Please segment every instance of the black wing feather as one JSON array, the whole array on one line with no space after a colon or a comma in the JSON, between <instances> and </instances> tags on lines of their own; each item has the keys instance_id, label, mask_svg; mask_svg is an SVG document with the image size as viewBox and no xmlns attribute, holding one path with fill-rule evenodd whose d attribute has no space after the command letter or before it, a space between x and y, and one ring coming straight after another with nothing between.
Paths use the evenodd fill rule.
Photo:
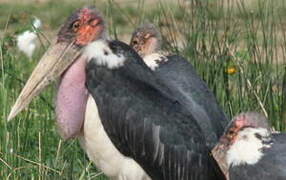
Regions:
<instances>
[{"instance_id":1,"label":"black wing feather","mask_svg":"<svg viewBox=\"0 0 286 180\"><path fill-rule=\"evenodd\" d=\"M127 70L123 68L111 71L103 67L97 67L95 63L91 60L87 67L87 86L94 99L97 104L99 113L104 127L111 140L121 153L136 160L151 177L155 180L186 180L190 179L199 180L217 179L211 161L212 161L205 144L205 140L198 126L191 115L186 112L179 103L168 98L168 93L162 94L166 90L160 91L145 81L141 81L137 78L133 79L132 76L126 75Z\"/></svg>"},{"instance_id":2,"label":"black wing feather","mask_svg":"<svg viewBox=\"0 0 286 180\"><path fill-rule=\"evenodd\" d=\"M173 94L175 94L179 102L185 106L194 117L197 122L205 135L207 142L209 148L212 149L222 135L226 126L228 122L228 119L220 108L214 95L203 80L199 77L192 65L185 59L183 57L176 55L171 56L167 56L168 60L159 65L159 68L156 68L155 73L158 78L162 81L162 83L169 87Z\"/></svg>"}]
</instances>

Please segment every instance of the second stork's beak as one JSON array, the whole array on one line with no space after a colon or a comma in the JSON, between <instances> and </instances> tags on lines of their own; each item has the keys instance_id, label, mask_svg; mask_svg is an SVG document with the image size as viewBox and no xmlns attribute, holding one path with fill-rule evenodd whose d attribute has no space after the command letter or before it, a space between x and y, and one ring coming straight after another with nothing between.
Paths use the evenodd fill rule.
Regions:
<instances>
[{"instance_id":1,"label":"second stork's beak","mask_svg":"<svg viewBox=\"0 0 286 180\"><path fill-rule=\"evenodd\" d=\"M72 43L60 42L62 43L53 43L51 46L43 56L31 75L21 92L16 102L12 108L8 117L8 122L12 119L28 105L34 97L38 95L44 88L52 82L56 80L81 54L80 48L76 46Z\"/></svg>"}]
</instances>

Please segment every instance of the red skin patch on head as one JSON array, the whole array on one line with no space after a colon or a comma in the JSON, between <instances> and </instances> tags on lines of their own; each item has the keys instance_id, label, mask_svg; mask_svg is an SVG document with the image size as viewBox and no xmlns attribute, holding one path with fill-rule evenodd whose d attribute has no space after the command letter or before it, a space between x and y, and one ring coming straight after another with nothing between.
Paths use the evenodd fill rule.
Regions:
<instances>
[{"instance_id":1,"label":"red skin patch on head","mask_svg":"<svg viewBox=\"0 0 286 180\"><path fill-rule=\"evenodd\" d=\"M98 38L98 37L103 31L103 26L99 25L99 26L94 27L90 25L85 25L79 28L78 33L76 40L76 44L83 45L85 45Z\"/></svg>"},{"instance_id":2,"label":"red skin patch on head","mask_svg":"<svg viewBox=\"0 0 286 180\"><path fill-rule=\"evenodd\" d=\"M245 126L246 124L246 119L245 115L240 115L242 116L238 116L235 121L235 126L239 129Z\"/></svg>"},{"instance_id":3,"label":"red skin patch on head","mask_svg":"<svg viewBox=\"0 0 286 180\"><path fill-rule=\"evenodd\" d=\"M91 13L91 11L87 8L83 8L85 9L82 9L80 16L80 18L82 21L86 21L89 20Z\"/></svg>"},{"instance_id":4,"label":"red skin patch on head","mask_svg":"<svg viewBox=\"0 0 286 180\"><path fill-rule=\"evenodd\" d=\"M93 13L88 8L84 8L86 9L83 9L80 15L80 26L77 32L76 43L76 44L81 45L86 45L92 41L98 38L102 33L104 29L104 25L102 23L103 19L102 21L101 17L100 17Z\"/></svg>"},{"instance_id":5,"label":"red skin patch on head","mask_svg":"<svg viewBox=\"0 0 286 180\"><path fill-rule=\"evenodd\" d=\"M238 116L237 116L233 122L232 126L229 128L227 133L221 138L221 142L225 144L227 143L232 144L236 141L238 132L244 127L248 125L247 123L247 119L246 119L247 117L243 114Z\"/></svg>"}]
</instances>

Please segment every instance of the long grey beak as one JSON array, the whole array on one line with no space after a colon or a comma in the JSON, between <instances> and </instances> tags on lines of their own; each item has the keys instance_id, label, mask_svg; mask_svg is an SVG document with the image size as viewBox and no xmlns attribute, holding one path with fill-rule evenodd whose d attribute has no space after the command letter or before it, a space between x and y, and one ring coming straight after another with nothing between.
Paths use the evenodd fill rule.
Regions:
<instances>
[{"instance_id":1,"label":"long grey beak","mask_svg":"<svg viewBox=\"0 0 286 180\"><path fill-rule=\"evenodd\" d=\"M16 101L16 102L12 108L8 117L8 122L12 119L19 113L27 106L28 106L32 99L36 96L47 86L52 82L56 80L81 54L80 48L76 47L73 43L67 43L63 42L61 43L53 43L47 51L43 56L38 64L32 73Z\"/></svg>"},{"instance_id":2,"label":"long grey beak","mask_svg":"<svg viewBox=\"0 0 286 180\"><path fill-rule=\"evenodd\" d=\"M229 168L227 164L226 156L227 152L225 145L220 142L212 149L212 155L217 162L220 168L224 174L226 178L226 180L229 180Z\"/></svg>"}]
</instances>

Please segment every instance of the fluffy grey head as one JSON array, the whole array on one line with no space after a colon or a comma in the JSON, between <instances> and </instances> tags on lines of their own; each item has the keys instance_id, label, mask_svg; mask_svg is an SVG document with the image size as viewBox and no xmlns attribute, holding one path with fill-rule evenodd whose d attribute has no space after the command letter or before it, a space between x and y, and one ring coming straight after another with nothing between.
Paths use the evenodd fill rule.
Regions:
<instances>
[{"instance_id":1,"label":"fluffy grey head","mask_svg":"<svg viewBox=\"0 0 286 180\"><path fill-rule=\"evenodd\" d=\"M243 112L234 117L227 127L225 132L223 136L221 137L220 141L225 144L228 145L232 144L234 142L237 135L239 131L244 130L242 129L250 127L255 128L262 128L268 130L270 130L270 126L269 126L267 118L262 114L257 112Z\"/></svg>"},{"instance_id":2,"label":"fluffy grey head","mask_svg":"<svg viewBox=\"0 0 286 180\"><path fill-rule=\"evenodd\" d=\"M263 128L269 130L270 128L268 121L268 120L263 114L256 112L244 112L235 116L232 120L227 128L227 131L231 131L233 130L238 131L244 128L248 127L259 128Z\"/></svg>"},{"instance_id":3,"label":"fluffy grey head","mask_svg":"<svg viewBox=\"0 0 286 180\"><path fill-rule=\"evenodd\" d=\"M219 142L212 151L214 157L225 174L228 177L229 167L234 166L242 164L254 164L258 162L263 155L262 149L271 147L271 134L269 130L270 128L268 121L266 117L260 113L254 112L244 112L246 113L241 113L234 117L227 127L223 136L221 137Z\"/></svg>"},{"instance_id":4,"label":"fluffy grey head","mask_svg":"<svg viewBox=\"0 0 286 180\"><path fill-rule=\"evenodd\" d=\"M161 48L162 39L160 31L157 29L155 25L148 23L149 24L144 24L140 26L133 32L132 37L130 43L130 45L139 55L144 56L155 52L160 50Z\"/></svg>"}]
</instances>

